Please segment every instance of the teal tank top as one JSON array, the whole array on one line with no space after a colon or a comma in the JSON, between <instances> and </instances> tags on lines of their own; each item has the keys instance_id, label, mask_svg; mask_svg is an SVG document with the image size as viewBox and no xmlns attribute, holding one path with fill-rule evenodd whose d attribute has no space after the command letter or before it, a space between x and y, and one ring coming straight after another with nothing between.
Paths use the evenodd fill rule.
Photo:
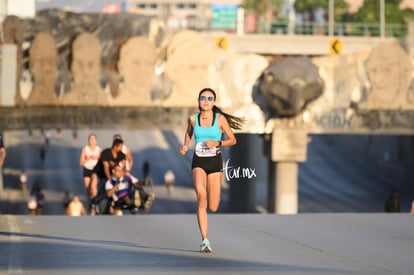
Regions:
<instances>
[{"instance_id":1,"label":"teal tank top","mask_svg":"<svg viewBox=\"0 0 414 275\"><path fill-rule=\"evenodd\" d=\"M222 137L222 133L218 125L218 119L220 114L218 113L215 114L214 123L212 126L208 127L201 127L199 124L199 113L195 113L195 120L194 135L196 143L202 143L207 140L211 140L220 141Z\"/></svg>"}]
</instances>

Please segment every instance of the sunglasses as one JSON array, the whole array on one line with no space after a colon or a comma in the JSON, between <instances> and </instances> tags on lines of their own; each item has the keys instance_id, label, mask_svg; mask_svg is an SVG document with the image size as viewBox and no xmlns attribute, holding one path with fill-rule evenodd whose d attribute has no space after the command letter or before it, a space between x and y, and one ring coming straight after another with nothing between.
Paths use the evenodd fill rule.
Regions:
<instances>
[{"instance_id":1,"label":"sunglasses","mask_svg":"<svg viewBox=\"0 0 414 275\"><path fill-rule=\"evenodd\" d=\"M199 99L199 101L204 101L209 100L207 101L213 102L214 101L214 97L212 96L207 97L205 96L200 96Z\"/></svg>"}]
</instances>

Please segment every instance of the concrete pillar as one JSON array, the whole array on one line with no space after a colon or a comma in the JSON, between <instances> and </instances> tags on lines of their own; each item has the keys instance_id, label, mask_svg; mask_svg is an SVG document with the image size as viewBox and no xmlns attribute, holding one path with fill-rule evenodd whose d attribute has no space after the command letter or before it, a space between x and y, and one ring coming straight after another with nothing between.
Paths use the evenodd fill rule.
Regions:
<instances>
[{"instance_id":1,"label":"concrete pillar","mask_svg":"<svg viewBox=\"0 0 414 275\"><path fill-rule=\"evenodd\" d=\"M269 165L268 198L268 209L267 209L269 213L286 214L298 214L298 163L294 162L270 162Z\"/></svg>"},{"instance_id":2,"label":"concrete pillar","mask_svg":"<svg viewBox=\"0 0 414 275\"><path fill-rule=\"evenodd\" d=\"M0 106L15 106L15 102L14 98L16 93L17 77L17 49L16 45L12 44L5 44L1 46L0 82Z\"/></svg>"},{"instance_id":3,"label":"concrete pillar","mask_svg":"<svg viewBox=\"0 0 414 275\"><path fill-rule=\"evenodd\" d=\"M298 163L294 162L279 162L275 164L276 176L276 191L275 189L276 196L275 207L276 213L281 214L298 214Z\"/></svg>"},{"instance_id":4,"label":"concrete pillar","mask_svg":"<svg viewBox=\"0 0 414 275\"><path fill-rule=\"evenodd\" d=\"M299 129L274 129L272 134L271 149L271 157L272 163L269 169L274 171L269 173L269 193L272 192L268 197L269 198L268 207L268 212L280 214L294 214L298 213L298 162L302 162L306 160L307 146L308 140L306 131Z\"/></svg>"}]
</instances>

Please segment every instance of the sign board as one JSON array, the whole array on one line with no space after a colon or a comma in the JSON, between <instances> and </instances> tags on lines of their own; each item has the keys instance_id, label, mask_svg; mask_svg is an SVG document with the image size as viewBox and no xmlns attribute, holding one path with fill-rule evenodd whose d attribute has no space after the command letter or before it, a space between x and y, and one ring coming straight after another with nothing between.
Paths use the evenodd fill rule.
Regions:
<instances>
[{"instance_id":1,"label":"sign board","mask_svg":"<svg viewBox=\"0 0 414 275\"><path fill-rule=\"evenodd\" d=\"M330 55L338 55L342 54L342 44L343 44L341 39L335 38L331 38L329 41L329 51Z\"/></svg>"},{"instance_id":2,"label":"sign board","mask_svg":"<svg viewBox=\"0 0 414 275\"><path fill-rule=\"evenodd\" d=\"M213 4L211 5L212 13L212 28L214 29L227 30L236 30L237 24L238 5L236 4L228 4L222 3L224 4Z\"/></svg>"},{"instance_id":3,"label":"sign board","mask_svg":"<svg viewBox=\"0 0 414 275\"><path fill-rule=\"evenodd\" d=\"M224 49L228 49L228 38L226 37L221 36L217 36L216 38L215 36L215 44L217 48Z\"/></svg>"},{"instance_id":4,"label":"sign board","mask_svg":"<svg viewBox=\"0 0 414 275\"><path fill-rule=\"evenodd\" d=\"M103 11L105 13L111 14L120 13L121 11L121 5L117 4L104 4Z\"/></svg>"}]
</instances>

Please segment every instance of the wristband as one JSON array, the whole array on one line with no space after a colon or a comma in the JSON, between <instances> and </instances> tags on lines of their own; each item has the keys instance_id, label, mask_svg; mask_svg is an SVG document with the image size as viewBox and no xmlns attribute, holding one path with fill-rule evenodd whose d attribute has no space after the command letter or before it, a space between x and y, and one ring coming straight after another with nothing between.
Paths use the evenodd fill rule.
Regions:
<instances>
[{"instance_id":1,"label":"wristband","mask_svg":"<svg viewBox=\"0 0 414 275\"><path fill-rule=\"evenodd\" d=\"M222 145L222 141L220 141L222 140L218 141L218 147L221 147Z\"/></svg>"}]
</instances>

